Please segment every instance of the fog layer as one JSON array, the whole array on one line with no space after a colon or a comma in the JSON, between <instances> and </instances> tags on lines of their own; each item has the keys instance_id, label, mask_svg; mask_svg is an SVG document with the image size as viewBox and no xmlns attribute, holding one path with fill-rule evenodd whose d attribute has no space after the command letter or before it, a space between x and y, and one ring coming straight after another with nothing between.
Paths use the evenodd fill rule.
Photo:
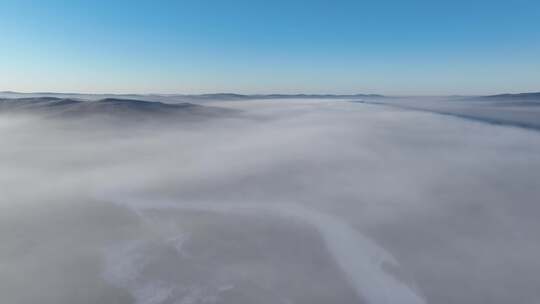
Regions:
<instances>
[{"instance_id":1,"label":"fog layer","mask_svg":"<svg viewBox=\"0 0 540 304\"><path fill-rule=\"evenodd\" d=\"M540 132L379 105L346 102L342 100L295 100L223 101L208 104L232 110L201 119L189 119L187 112L180 120L124 122L94 116L86 119L47 118L23 113L3 113L0 117L0 293L5 303L135 303L139 304L240 303L534 303L539 301L540 243L538 239L540 207Z\"/></svg>"}]
</instances>

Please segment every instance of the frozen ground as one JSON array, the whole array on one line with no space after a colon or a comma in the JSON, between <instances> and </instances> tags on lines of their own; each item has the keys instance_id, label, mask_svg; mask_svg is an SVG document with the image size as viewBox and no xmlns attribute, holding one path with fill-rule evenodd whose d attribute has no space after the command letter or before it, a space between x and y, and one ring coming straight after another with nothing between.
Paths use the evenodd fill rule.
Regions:
<instances>
[{"instance_id":1,"label":"frozen ground","mask_svg":"<svg viewBox=\"0 0 540 304\"><path fill-rule=\"evenodd\" d=\"M499 125L476 119L436 114L447 106L428 99L413 103L384 105L320 99L280 100L252 100L206 101L202 104L231 109L203 120L183 119L172 122L103 123L100 117L82 120L45 118L21 113L0 115L0 291L2 302L22 304L123 303L151 304L256 303L539 303L540 243L536 232L540 231L540 132L511 123ZM505 109L469 103L458 110L476 116L506 115L514 122L538 122L538 117L529 105L510 105L525 116L509 114Z\"/></svg>"}]
</instances>

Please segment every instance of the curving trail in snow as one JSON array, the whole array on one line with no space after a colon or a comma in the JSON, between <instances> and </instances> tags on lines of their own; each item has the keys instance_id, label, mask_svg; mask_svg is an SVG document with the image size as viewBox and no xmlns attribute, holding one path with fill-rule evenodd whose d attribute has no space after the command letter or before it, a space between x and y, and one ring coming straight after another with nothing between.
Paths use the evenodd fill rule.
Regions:
<instances>
[{"instance_id":1,"label":"curving trail in snow","mask_svg":"<svg viewBox=\"0 0 540 304\"><path fill-rule=\"evenodd\" d=\"M258 205L252 204L208 203L178 203L173 201L159 200L148 200L137 198L123 198L114 201L133 210L140 216L144 218L144 211L149 210L177 209L240 214L254 214L267 213L271 215L299 220L316 228L321 235L328 249L337 263L360 298L364 299L371 304L389 304L393 303L410 304L425 304L425 300L414 290L383 269L383 264L398 266L397 262L391 254L387 252L371 240L360 234L352 227L335 216L327 214L295 204Z\"/></svg>"}]
</instances>

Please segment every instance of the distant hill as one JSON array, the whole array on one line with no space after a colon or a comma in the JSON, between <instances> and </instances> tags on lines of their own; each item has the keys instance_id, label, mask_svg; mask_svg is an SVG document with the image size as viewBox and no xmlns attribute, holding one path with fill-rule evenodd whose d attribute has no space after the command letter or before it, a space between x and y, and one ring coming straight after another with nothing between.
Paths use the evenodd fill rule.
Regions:
<instances>
[{"instance_id":1,"label":"distant hill","mask_svg":"<svg viewBox=\"0 0 540 304\"><path fill-rule=\"evenodd\" d=\"M497 100L504 100L533 101L540 101L540 92L532 92L530 93L506 94L502 94L485 96L479 97L480 99Z\"/></svg>"},{"instance_id":2,"label":"distant hill","mask_svg":"<svg viewBox=\"0 0 540 304\"><path fill-rule=\"evenodd\" d=\"M248 95L251 97L257 99L338 99L361 98L367 98L365 97L374 98L380 98L384 97L383 95L373 94L353 94L349 95L331 94L271 94L267 95Z\"/></svg>"},{"instance_id":3,"label":"distant hill","mask_svg":"<svg viewBox=\"0 0 540 304\"><path fill-rule=\"evenodd\" d=\"M347 95L333 94L251 94L247 95L231 93L190 94L91 94L69 93L42 92L26 93L22 93L10 91L1 91L0 98L25 98L48 97L79 99L92 100L98 100L110 98L117 99L130 99L150 101L192 102L203 101L228 101L243 100L266 99L345 99L368 98L381 98L385 96L374 94L351 94Z\"/></svg>"},{"instance_id":4,"label":"distant hill","mask_svg":"<svg viewBox=\"0 0 540 304\"><path fill-rule=\"evenodd\" d=\"M169 104L165 103L133 99L107 98L94 101L68 98L50 97L31 97L29 98L0 98L0 112L8 112L38 114L45 115L49 117L72 117L93 116L98 115L103 116L134 119L147 119L161 117L168 117L172 118L182 116L200 116L211 117L233 112L233 110L223 108L198 105L190 103L185 103Z\"/></svg>"}]
</instances>

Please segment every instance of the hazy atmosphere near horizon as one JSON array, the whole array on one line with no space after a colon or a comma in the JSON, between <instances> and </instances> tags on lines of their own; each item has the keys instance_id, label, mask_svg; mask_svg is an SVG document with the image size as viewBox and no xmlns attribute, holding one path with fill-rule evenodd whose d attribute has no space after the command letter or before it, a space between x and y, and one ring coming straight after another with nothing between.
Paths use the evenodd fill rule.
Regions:
<instances>
[{"instance_id":1,"label":"hazy atmosphere near horizon","mask_svg":"<svg viewBox=\"0 0 540 304\"><path fill-rule=\"evenodd\" d=\"M435 304L536 304L540 302L540 1L529 0L429 1L425 0L339 1L240 1L122 1L0 0L0 304Z\"/></svg>"}]
</instances>

